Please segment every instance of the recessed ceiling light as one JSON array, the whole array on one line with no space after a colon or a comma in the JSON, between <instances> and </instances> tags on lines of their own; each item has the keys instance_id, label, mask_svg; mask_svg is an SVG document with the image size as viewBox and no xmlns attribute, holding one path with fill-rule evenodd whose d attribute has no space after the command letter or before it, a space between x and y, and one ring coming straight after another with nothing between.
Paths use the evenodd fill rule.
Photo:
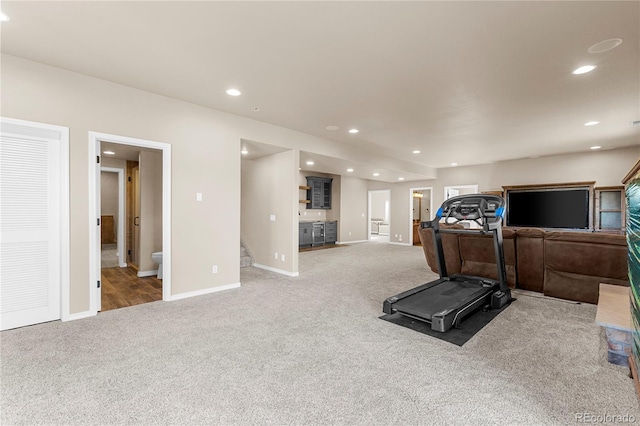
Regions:
<instances>
[{"instance_id":1,"label":"recessed ceiling light","mask_svg":"<svg viewBox=\"0 0 640 426\"><path fill-rule=\"evenodd\" d=\"M307 161L306 164L309 165L314 165L314 162L312 161Z\"/></svg>"},{"instance_id":2,"label":"recessed ceiling light","mask_svg":"<svg viewBox=\"0 0 640 426\"><path fill-rule=\"evenodd\" d=\"M455 167L456 166L459 164L455 162L452 162L450 165Z\"/></svg>"},{"instance_id":3,"label":"recessed ceiling light","mask_svg":"<svg viewBox=\"0 0 640 426\"><path fill-rule=\"evenodd\" d=\"M593 146L589 148L592 150L596 150L601 149L601 146Z\"/></svg>"},{"instance_id":4,"label":"recessed ceiling light","mask_svg":"<svg viewBox=\"0 0 640 426\"><path fill-rule=\"evenodd\" d=\"M5 14L1 12L0 13L0 22L6 22L10 20L10 18Z\"/></svg>"},{"instance_id":5,"label":"recessed ceiling light","mask_svg":"<svg viewBox=\"0 0 640 426\"><path fill-rule=\"evenodd\" d=\"M419 154L422 152L419 150L415 150L411 152L414 154Z\"/></svg>"},{"instance_id":6,"label":"recessed ceiling light","mask_svg":"<svg viewBox=\"0 0 640 426\"><path fill-rule=\"evenodd\" d=\"M398 180L402 181L406 178L403 177L399 177Z\"/></svg>"},{"instance_id":7,"label":"recessed ceiling light","mask_svg":"<svg viewBox=\"0 0 640 426\"><path fill-rule=\"evenodd\" d=\"M599 124L599 121L591 121L584 123L584 126L591 126Z\"/></svg>"},{"instance_id":8,"label":"recessed ceiling light","mask_svg":"<svg viewBox=\"0 0 640 426\"><path fill-rule=\"evenodd\" d=\"M597 43L588 48L588 53L601 53L615 48L620 45L624 41L620 38L611 38L613 39L608 39Z\"/></svg>"},{"instance_id":9,"label":"recessed ceiling light","mask_svg":"<svg viewBox=\"0 0 640 426\"><path fill-rule=\"evenodd\" d=\"M352 172L355 170L353 168L349 168L348 167L347 172Z\"/></svg>"},{"instance_id":10,"label":"recessed ceiling light","mask_svg":"<svg viewBox=\"0 0 640 426\"><path fill-rule=\"evenodd\" d=\"M326 127L326 130L333 131L339 130L339 127L334 125L330 125Z\"/></svg>"},{"instance_id":11,"label":"recessed ceiling light","mask_svg":"<svg viewBox=\"0 0 640 426\"><path fill-rule=\"evenodd\" d=\"M359 130L354 128L353 128L348 131L348 132L352 134L360 133L359 132Z\"/></svg>"},{"instance_id":12,"label":"recessed ceiling light","mask_svg":"<svg viewBox=\"0 0 640 426\"><path fill-rule=\"evenodd\" d=\"M374 178L375 177L377 177L381 174L377 173L373 173Z\"/></svg>"},{"instance_id":13,"label":"recessed ceiling light","mask_svg":"<svg viewBox=\"0 0 640 426\"><path fill-rule=\"evenodd\" d=\"M597 67L594 65L586 65L578 68L573 71L572 74L577 75L584 74L589 72L595 69Z\"/></svg>"},{"instance_id":14,"label":"recessed ceiling light","mask_svg":"<svg viewBox=\"0 0 640 426\"><path fill-rule=\"evenodd\" d=\"M103 151L103 154L111 155L115 155L115 152L111 151Z\"/></svg>"},{"instance_id":15,"label":"recessed ceiling light","mask_svg":"<svg viewBox=\"0 0 640 426\"><path fill-rule=\"evenodd\" d=\"M226 90L226 93L231 96L237 96L241 95L241 93L238 89L232 88Z\"/></svg>"},{"instance_id":16,"label":"recessed ceiling light","mask_svg":"<svg viewBox=\"0 0 640 426\"><path fill-rule=\"evenodd\" d=\"M246 149L242 149L241 152L241 154L245 155L249 153L250 152Z\"/></svg>"}]
</instances>

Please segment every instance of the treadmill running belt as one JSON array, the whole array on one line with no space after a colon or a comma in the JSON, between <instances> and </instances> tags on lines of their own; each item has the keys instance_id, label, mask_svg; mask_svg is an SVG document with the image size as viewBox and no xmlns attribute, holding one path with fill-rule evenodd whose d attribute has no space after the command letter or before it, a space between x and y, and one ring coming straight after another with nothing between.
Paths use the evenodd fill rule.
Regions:
<instances>
[{"instance_id":1,"label":"treadmill running belt","mask_svg":"<svg viewBox=\"0 0 640 426\"><path fill-rule=\"evenodd\" d=\"M465 306L468 301L472 301L489 293L492 291L490 287L480 287L476 284L463 281L446 281L438 285L431 287L405 298L398 300L394 305L394 309L401 313L412 315L430 320L433 314L446 310L457 309Z\"/></svg>"}]
</instances>

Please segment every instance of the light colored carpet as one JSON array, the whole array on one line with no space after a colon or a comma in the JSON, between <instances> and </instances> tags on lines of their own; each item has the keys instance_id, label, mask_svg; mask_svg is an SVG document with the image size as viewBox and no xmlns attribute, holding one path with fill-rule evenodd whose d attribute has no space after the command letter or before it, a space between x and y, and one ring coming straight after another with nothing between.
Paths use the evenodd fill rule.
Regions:
<instances>
[{"instance_id":1,"label":"light colored carpet","mask_svg":"<svg viewBox=\"0 0 640 426\"><path fill-rule=\"evenodd\" d=\"M576 413L640 416L639 406L627 369L607 364L603 331L594 322L596 307L522 296L462 348L378 319L384 298L431 280L435 275L427 270L422 248L371 243L361 243L338 249L300 253L300 277L292 278L251 267L241 269L242 288L174 302L157 302L101 313L97 317L65 323L54 322L1 333L2 424L138 424L196 424L200 425L265 424L324 425L453 424L575 424Z\"/></svg>"},{"instance_id":2,"label":"light colored carpet","mask_svg":"<svg viewBox=\"0 0 640 426\"><path fill-rule=\"evenodd\" d=\"M102 244L101 251L101 268L110 268L119 266L119 262L117 252L117 244Z\"/></svg>"}]
</instances>

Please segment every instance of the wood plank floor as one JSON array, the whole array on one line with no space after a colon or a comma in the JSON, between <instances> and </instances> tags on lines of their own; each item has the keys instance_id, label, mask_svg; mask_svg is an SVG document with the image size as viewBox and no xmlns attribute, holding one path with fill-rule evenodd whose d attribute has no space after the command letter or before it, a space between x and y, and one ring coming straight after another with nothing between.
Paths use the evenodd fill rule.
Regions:
<instances>
[{"instance_id":1,"label":"wood plank floor","mask_svg":"<svg viewBox=\"0 0 640 426\"><path fill-rule=\"evenodd\" d=\"M127 267L123 268L115 267L117 268L105 268L101 270L102 300L102 311L120 308L160 300L162 300L162 281L155 277L137 277L135 270Z\"/></svg>"}]
</instances>

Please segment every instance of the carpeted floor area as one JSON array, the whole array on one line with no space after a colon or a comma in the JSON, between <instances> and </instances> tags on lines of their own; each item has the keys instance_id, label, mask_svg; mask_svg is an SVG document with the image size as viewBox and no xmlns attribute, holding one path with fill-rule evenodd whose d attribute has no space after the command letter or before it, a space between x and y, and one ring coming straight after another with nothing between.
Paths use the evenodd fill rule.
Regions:
<instances>
[{"instance_id":1,"label":"carpeted floor area","mask_svg":"<svg viewBox=\"0 0 640 426\"><path fill-rule=\"evenodd\" d=\"M384 298L435 278L427 269L421 247L363 243L342 248L300 253L300 277L292 278L252 267L242 268L240 289L172 302L157 302L101 313L97 317L64 323L54 322L1 333L1 424L65 424L69 425L154 424L238 425L255 424L295 425L472 424L574 424L578 413L640 416L640 408L627 369L607 364L603 331L594 323L596 306L571 304L516 294L517 300L462 347L378 319Z\"/></svg>"},{"instance_id":2,"label":"carpeted floor area","mask_svg":"<svg viewBox=\"0 0 640 426\"><path fill-rule=\"evenodd\" d=\"M119 263L117 249L117 244L102 244L101 249L101 268L109 268L118 267Z\"/></svg>"}]
</instances>

